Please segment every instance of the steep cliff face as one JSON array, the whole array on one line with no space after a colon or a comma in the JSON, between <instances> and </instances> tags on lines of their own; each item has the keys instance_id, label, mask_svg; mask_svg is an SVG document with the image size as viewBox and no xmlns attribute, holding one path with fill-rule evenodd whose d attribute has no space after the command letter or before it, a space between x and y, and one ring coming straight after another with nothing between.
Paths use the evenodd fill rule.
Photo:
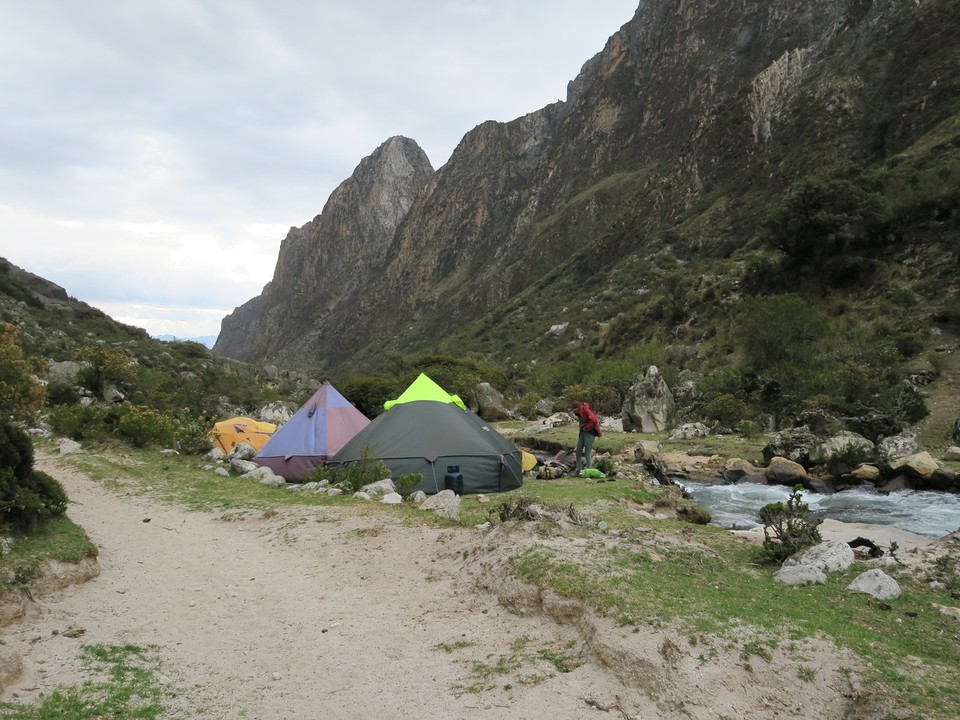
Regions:
<instances>
[{"instance_id":1,"label":"steep cliff face","mask_svg":"<svg viewBox=\"0 0 960 720\"><path fill-rule=\"evenodd\" d=\"M272 281L266 285L261 295L240 307L225 319L214 352L238 359L251 360L272 356L323 321L343 299L369 283L382 267L398 226L433 174L433 169L426 155L413 140L393 136L360 163L353 174L332 193L321 214L300 228L292 228L282 243Z\"/></svg>"},{"instance_id":2,"label":"steep cliff face","mask_svg":"<svg viewBox=\"0 0 960 720\"><path fill-rule=\"evenodd\" d=\"M269 342L254 337L247 357L327 370L375 364L375 356L433 347L475 320L509 311L517 333L536 335L548 321L527 298L531 290L563 286L570 302L585 306L600 292L643 293L645 258L666 248L682 263L696 256L725 256L749 240L764 204L801 175L830 160L876 161L902 150L948 114L960 86L957 53L949 34L959 26L956 8L945 0L917 4L891 0L794 0L746 1L642 0L635 14L569 84L567 99L508 123L487 122L468 132L446 165L430 177L420 174L388 223L365 217L375 206L359 191L350 202L331 202L314 222L290 233L282 251L263 316L266 327L288 318L286 329ZM347 286L331 284L331 264L357 281ZM325 243L337 248L337 258L324 254ZM224 348L241 344L221 333ZM357 231L373 223L377 232Z\"/></svg>"}]
</instances>

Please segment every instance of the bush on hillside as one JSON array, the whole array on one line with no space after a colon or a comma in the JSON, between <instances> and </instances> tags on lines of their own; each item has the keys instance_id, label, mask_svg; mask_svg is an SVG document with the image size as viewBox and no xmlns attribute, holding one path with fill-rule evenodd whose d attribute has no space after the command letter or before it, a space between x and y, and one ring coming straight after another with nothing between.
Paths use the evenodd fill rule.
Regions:
<instances>
[{"instance_id":1,"label":"bush on hillside","mask_svg":"<svg viewBox=\"0 0 960 720\"><path fill-rule=\"evenodd\" d=\"M29 438L23 430L11 424L2 424L0 428L0 518L16 528L34 530L39 521L64 513L67 507L68 498L61 484L48 474L33 469L33 451Z\"/></svg>"},{"instance_id":2,"label":"bush on hillside","mask_svg":"<svg viewBox=\"0 0 960 720\"><path fill-rule=\"evenodd\" d=\"M11 418L17 420L27 419L44 405L45 387L37 380L36 375L40 369L40 361L26 358L20 342L20 327L7 323L0 323L0 412L4 416L0 420Z\"/></svg>"}]
</instances>

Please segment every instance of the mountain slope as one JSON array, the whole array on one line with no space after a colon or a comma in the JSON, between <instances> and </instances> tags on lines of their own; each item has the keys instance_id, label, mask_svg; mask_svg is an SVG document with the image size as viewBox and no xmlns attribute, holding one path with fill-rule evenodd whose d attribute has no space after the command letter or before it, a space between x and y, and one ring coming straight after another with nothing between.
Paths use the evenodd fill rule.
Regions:
<instances>
[{"instance_id":1,"label":"mountain slope","mask_svg":"<svg viewBox=\"0 0 960 720\"><path fill-rule=\"evenodd\" d=\"M950 253L958 198L936 186L955 172L960 65L958 8L945 0L929 0L921 5L884 0L782 0L707 4L670 0L647 0L570 85L566 100L507 123L484 122L465 136L446 165L436 171L393 176L393 168L371 156L344 185L359 184L375 165L381 181L406 188L389 221L365 231L376 211L363 193L344 198L338 187L320 216L286 238L273 280L260 296L225 320L216 352L326 372L378 367L389 353L444 349L518 360L563 349L546 330L563 320L575 326L580 344L616 352L647 337L711 334L717 313L742 292L790 288L791 282L820 287L827 267L827 291L873 293L878 255L894 265L923 247ZM838 246L843 259L794 257L792 270L774 253L751 265L764 251L772 211L799 182L832 167L853 186L870 186L889 211L871 253L855 242ZM956 277L943 275L941 296L956 294ZM338 248L336 273L325 248ZM903 187L919 187L914 197L905 197ZM938 220L929 224L928 203Z\"/></svg>"}]
</instances>

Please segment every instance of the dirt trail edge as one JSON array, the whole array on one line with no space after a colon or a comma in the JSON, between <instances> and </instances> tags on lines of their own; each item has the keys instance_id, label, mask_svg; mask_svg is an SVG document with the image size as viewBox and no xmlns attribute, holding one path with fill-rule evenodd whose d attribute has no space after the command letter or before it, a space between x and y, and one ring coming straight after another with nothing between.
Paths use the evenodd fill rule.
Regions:
<instances>
[{"instance_id":1,"label":"dirt trail edge","mask_svg":"<svg viewBox=\"0 0 960 720\"><path fill-rule=\"evenodd\" d=\"M451 531L401 525L387 514L339 508L285 509L275 513L253 512L230 519L161 504L145 497L109 491L55 458L40 456L36 465L62 481L72 501L68 513L100 549L101 576L37 601L36 610L24 621L4 629L4 642L22 653L25 670L19 681L5 690L3 699L29 702L61 685L81 684L87 678L76 657L81 644L157 645L174 700L170 717L239 718L462 718L501 717L560 720L590 717L697 718L845 717L849 713L852 689L842 678L842 658L823 651L815 681L801 683L777 661L759 671L724 656L705 666L682 649L687 641L661 632L624 630L560 601L490 578L477 579L513 552L508 536L486 537L477 530ZM560 673L527 655L506 674L485 676L475 671L518 656L517 648L549 647L583 653L586 662L571 672ZM78 638L65 637L68 628L84 630Z\"/></svg>"}]
</instances>

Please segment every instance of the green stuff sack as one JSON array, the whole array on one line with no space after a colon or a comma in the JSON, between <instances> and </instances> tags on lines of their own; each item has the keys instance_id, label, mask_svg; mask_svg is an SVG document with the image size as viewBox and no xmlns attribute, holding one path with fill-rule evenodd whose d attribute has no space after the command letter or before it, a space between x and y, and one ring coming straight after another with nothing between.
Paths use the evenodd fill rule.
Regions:
<instances>
[{"instance_id":1,"label":"green stuff sack","mask_svg":"<svg viewBox=\"0 0 960 720\"><path fill-rule=\"evenodd\" d=\"M602 472L594 468L587 468L581 471L580 476L586 478L605 478L605 474Z\"/></svg>"}]
</instances>

